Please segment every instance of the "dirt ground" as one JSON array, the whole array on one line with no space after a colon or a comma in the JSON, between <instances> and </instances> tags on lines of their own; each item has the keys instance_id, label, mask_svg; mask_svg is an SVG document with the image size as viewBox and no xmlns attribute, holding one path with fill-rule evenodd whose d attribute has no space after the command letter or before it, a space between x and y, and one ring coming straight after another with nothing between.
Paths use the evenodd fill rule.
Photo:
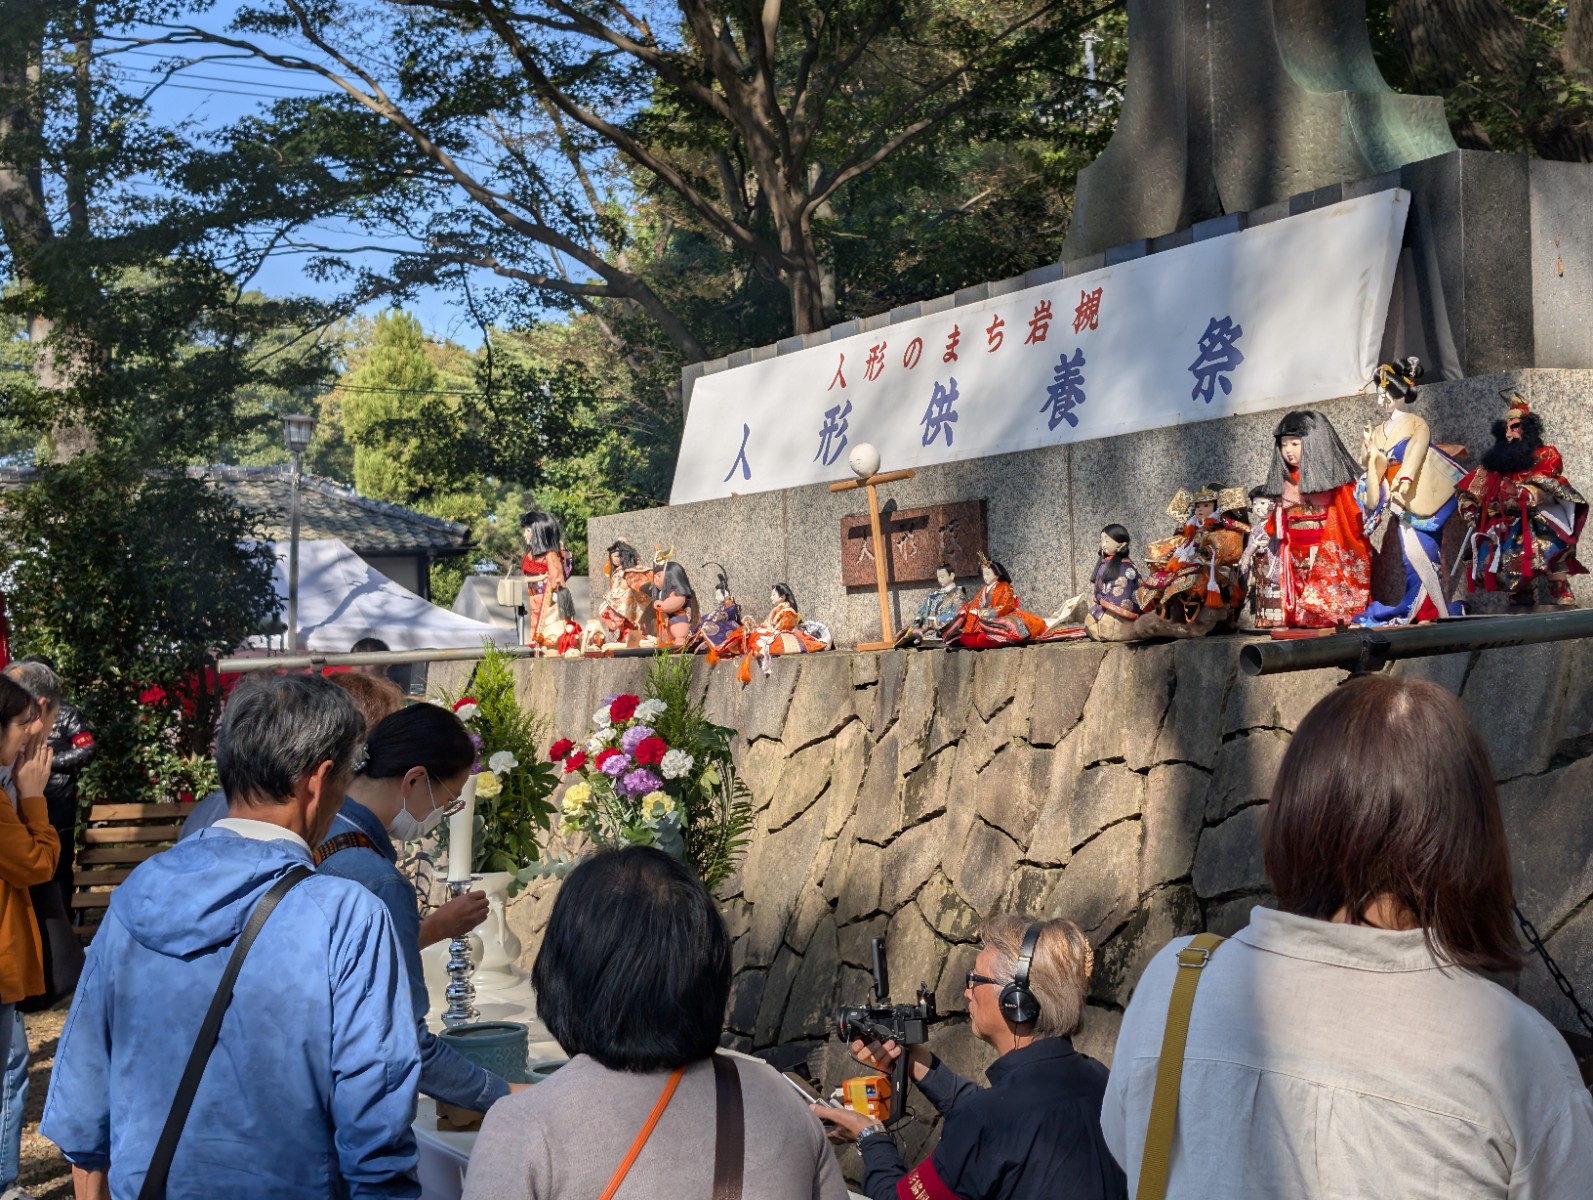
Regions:
<instances>
[{"instance_id":1,"label":"dirt ground","mask_svg":"<svg viewBox=\"0 0 1593 1200\"><path fill-rule=\"evenodd\" d=\"M70 1168L54 1145L38 1135L38 1124L44 1104L58 1039L68 1011L64 1005L58 1009L26 1015L25 1019L30 1046L29 1084L21 1149L21 1169L17 1184L39 1200L70 1200L72 1194Z\"/></svg>"}]
</instances>

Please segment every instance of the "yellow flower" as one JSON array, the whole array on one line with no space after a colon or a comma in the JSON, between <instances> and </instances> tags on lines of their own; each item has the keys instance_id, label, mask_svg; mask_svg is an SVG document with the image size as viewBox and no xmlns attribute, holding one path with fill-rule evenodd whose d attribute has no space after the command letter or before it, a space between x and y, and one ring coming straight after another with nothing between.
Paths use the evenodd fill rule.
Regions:
<instances>
[{"instance_id":1,"label":"yellow flower","mask_svg":"<svg viewBox=\"0 0 1593 1200\"><path fill-rule=\"evenodd\" d=\"M662 791L652 791L641 798L640 807L641 814L644 820L656 820L667 816L675 811L675 803L672 798Z\"/></svg>"},{"instance_id":2,"label":"yellow flower","mask_svg":"<svg viewBox=\"0 0 1593 1200\"><path fill-rule=\"evenodd\" d=\"M479 798L488 799L498 796L502 790L502 783L500 779L494 772L485 770L476 775L476 794Z\"/></svg>"},{"instance_id":3,"label":"yellow flower","mask_svg":"<svg viewBox=\"0 0 1593 1200\"><path fill-rule=\"evenodd\" d=\"M572 785L565 791L562 801L562 810L571 817L577 816L588 807L591 797L591 788L586 782L579 782Z\"/></svg>"}]
</instances>

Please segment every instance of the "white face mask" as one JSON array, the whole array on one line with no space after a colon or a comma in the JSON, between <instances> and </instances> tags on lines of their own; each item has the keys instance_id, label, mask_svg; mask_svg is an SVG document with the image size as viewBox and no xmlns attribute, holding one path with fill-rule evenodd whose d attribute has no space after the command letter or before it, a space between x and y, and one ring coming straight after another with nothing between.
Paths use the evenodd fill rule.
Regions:
<instances>
[{"instance_id":1,"label":"white face mask","mask_svg":"<svg viewBox=\"0 0 1593 1200\"><path fill-rule=\"evenodd\" d=\"M402 805L386 829L392 837L400 841L416 840L425 836L434 830L440 823L444 815L444 809L437 805L428 775L425 780L433 806L424 819L418 820L408 811L407 802Z\"/></svg>"}]
</instances>

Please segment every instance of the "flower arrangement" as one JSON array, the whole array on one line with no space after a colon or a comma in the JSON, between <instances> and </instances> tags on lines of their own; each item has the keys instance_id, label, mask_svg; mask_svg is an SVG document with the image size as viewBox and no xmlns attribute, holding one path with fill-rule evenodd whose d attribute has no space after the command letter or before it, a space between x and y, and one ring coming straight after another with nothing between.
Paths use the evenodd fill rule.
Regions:
<instances>
[{"instance_id":1,"label":"flower arrangement","mask_svg":"<svg viewBox=\"0 0 1593 1200\"><path fill-rule=\"evenodd\" d=\"M152 685L140 693L134 735L133 758L147 782L153 801L167 803L191 803L219 787L219 779L212 756L186 751L181 727L183 711L180 703L161 687Z\"/></svg>"},{"instance_id":2,"label":"flower arrangement","mask_svg":"<svg viewBox=\"0 0 1593 1200\"><path fill-rule=\"evenodd\" d=\"M539 758L535 748L541 736L537 716L521 707L515 695L512 658L489 645L475 671L471 690L452 699L451 707L469 731L478 758L471 771L476 780L472 867L476 872L517 871L538 859L543 834L550 826L553 808L549 798L560 780L552 763Z\"/></svg>"},{"instance_id":3,"label":"flower arrangement","mask_svg":"<svg viewBox=\"0 0 1593 1200\"><path fill-rule=\"evenodd\" d=\"M729 877L745 848L752 817L747 789L737 778L730 749L734 731L707 721L701 705L690 700L690 658L657 654L649 670L646 698L631 693L610 697L593 716L593 730L581 743L562 737L549 748L549 758L561 765L567 784L561 799L561 829L567 837L583 834L596 846L653 845L684 860L712 891Z\"/></svg>"}]
</instances>

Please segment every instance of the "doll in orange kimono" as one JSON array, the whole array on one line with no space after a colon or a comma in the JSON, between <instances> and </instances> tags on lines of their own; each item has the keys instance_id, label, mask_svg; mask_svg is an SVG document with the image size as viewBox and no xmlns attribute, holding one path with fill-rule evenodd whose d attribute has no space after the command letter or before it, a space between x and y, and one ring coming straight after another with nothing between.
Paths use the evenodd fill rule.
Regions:
<instances>
[{"instance_id":1,"label":"doll in orange kimono","mask_svg":"<svg viewBox=\"0 0 1593 1200\"><path fill-rule=\"evenodd\" d=\"M774 584L771 593L771 611L763 623L746 622L741 629L727 637L722 646L709 651L710 663L735 654L741 655L737 675L742 684L750 683L752 663L757 660L765 676L771 674L771 658L776 655L814 652L830 649L831 641L828 629L815 622L803 621L797 608L793 591L786 583Z\"/></svg>"},{"instance_id":2,"label":"doll in orange kimono","mask_svg":"<svg viewBox=\"0 0 1593 1200\"><path fill-rule=\"evenodd\" d=\"M1202 634L1232 621L1244 599L1245 587L1238 566L1250 528L1240 517L1248 502L1244 490L1212 482L1193 494L1181 488L1166 511L1180 522L1180 532L1151 544L1149 558L1153 571L1136 592L1136 602L1143 613L1158 613L1169 622L1200 628Z\"/></svg>"},{"instance_id":3,"label":"doll in orange kimono","mask_svg":"<svg viewBox=\"0 0 1593 1200\"><path fill-rule=\"evenodd\" d=\"M947 649L984 649L1024 643L1042 634L1046 628L1045 620L1021 609L1007 569L1000 563L989 559L980 552L982 586L971 601L961 607L946 630L944 641Z\"/></svg>"}]
</instances>

